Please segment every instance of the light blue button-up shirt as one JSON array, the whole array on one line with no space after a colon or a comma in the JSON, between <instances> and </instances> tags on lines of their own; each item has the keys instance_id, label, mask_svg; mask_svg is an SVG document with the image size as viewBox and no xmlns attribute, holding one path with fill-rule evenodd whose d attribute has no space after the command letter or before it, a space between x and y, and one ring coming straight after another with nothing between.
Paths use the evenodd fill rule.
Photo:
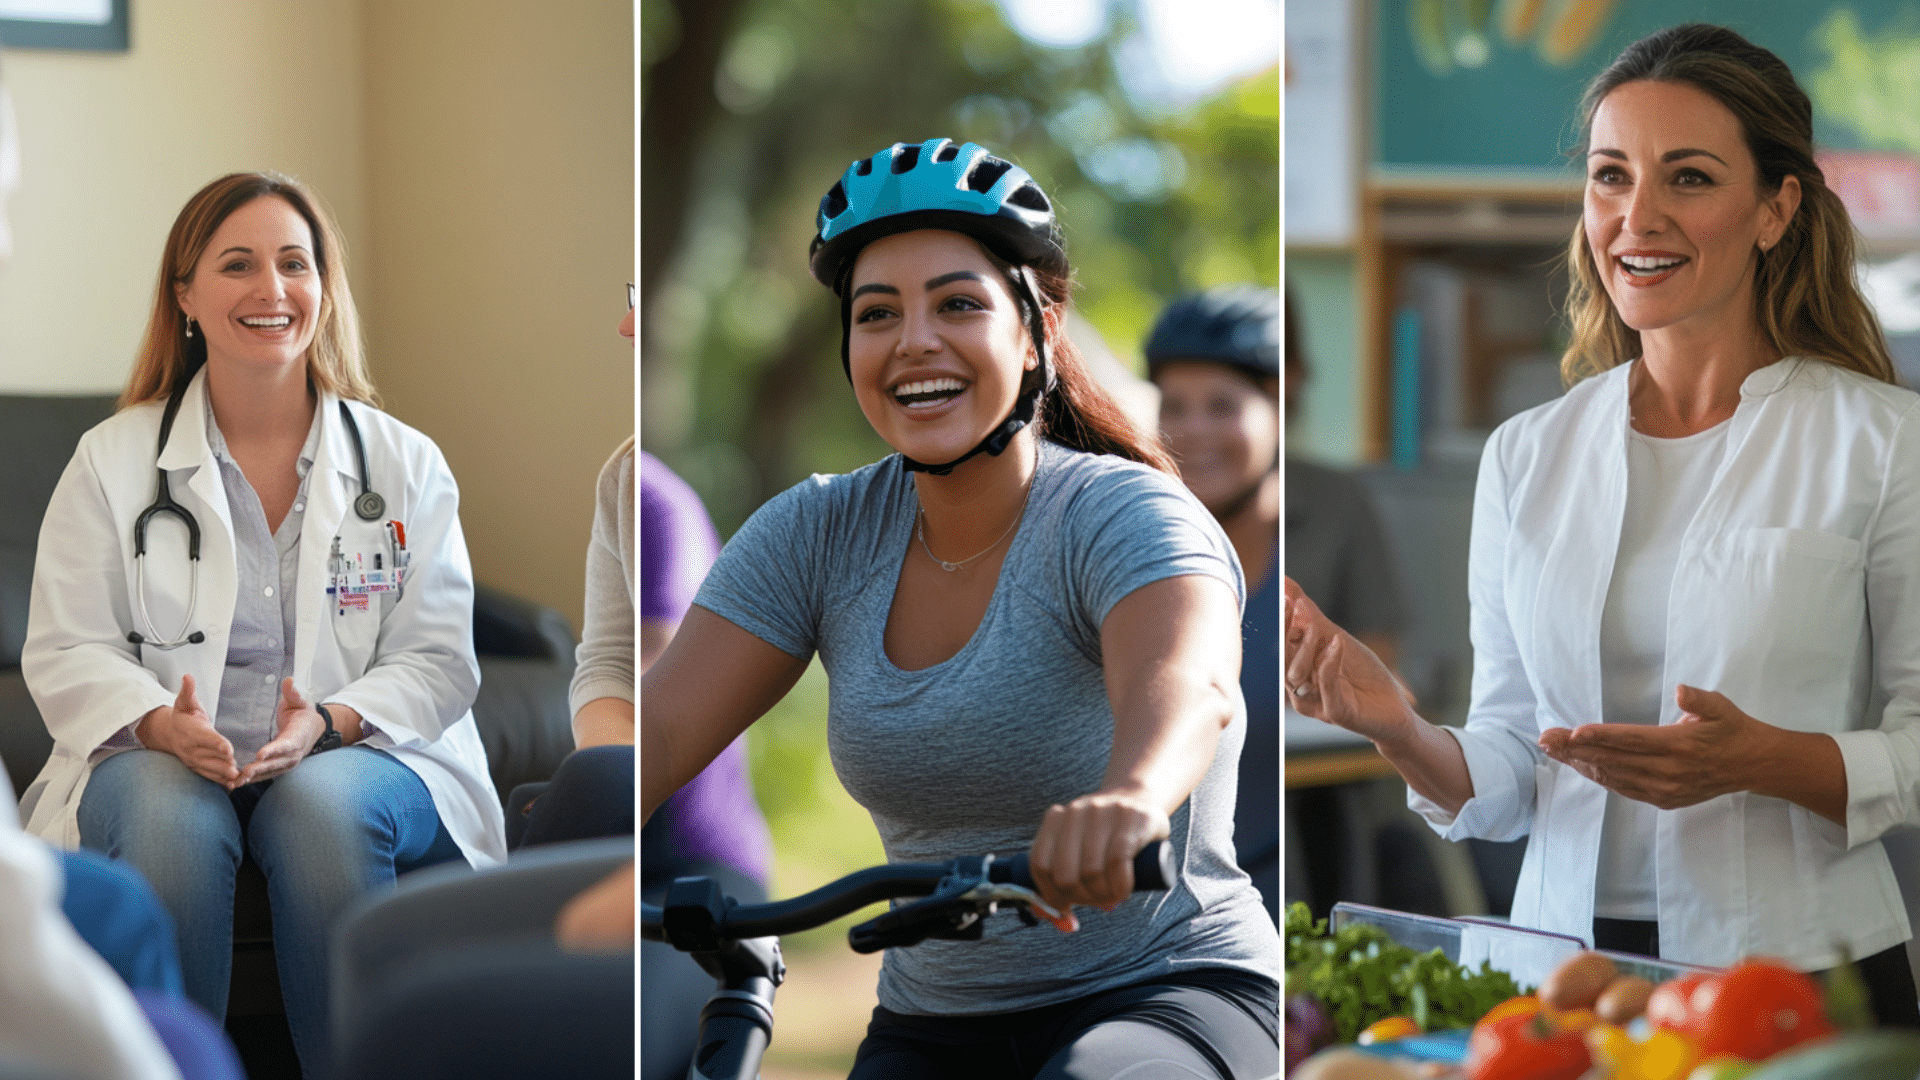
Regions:
<instances>
[{"instance_id":1,"label":"light blue button-up shirt","mask_svg":"<svg viewBox=\"0 0 1920 1080\"><path fill-rule=\"evenodd\" d=\"M292 506L275 531L269 529L259 498L231 454L208 406L207 429L210 448L218 463L233 523L237 571L236 600L214 728L233 745L236 765L244 768L274 736L281 681L293 674L297 584L302 523L307 499L308 475L316 455L321 427L317 408L295 467L301 481Z\"/></svg>"}]
</instances>

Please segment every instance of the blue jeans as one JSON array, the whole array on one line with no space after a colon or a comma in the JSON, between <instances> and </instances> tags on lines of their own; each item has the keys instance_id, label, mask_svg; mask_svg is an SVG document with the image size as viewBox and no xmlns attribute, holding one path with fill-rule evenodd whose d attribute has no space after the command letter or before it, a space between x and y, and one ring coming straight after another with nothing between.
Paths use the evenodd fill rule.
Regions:
<instances>
[{"instance_id":1,"label":"blue jeans","mask_svg":"<svg viewBox=\"0 0 1920 1080\"><path fill-rule=\"evenodd\" d=\"M278 972L293 1040L307 1077L326 1077L330 1066L328 968L329 933L337 917L363 894L392 883L398 873L462 857L439 818L428 790L412 771L380 750L358 746L310 757L282 776L229 793L162 751L138 750L117 754L94 768L78 813L82 845L130 863L147 877L176 924L187 996L217 1019L225 1016L231 970L234 879L244 854L251 854L267 878Z\"/></svg>"}]
</instances>

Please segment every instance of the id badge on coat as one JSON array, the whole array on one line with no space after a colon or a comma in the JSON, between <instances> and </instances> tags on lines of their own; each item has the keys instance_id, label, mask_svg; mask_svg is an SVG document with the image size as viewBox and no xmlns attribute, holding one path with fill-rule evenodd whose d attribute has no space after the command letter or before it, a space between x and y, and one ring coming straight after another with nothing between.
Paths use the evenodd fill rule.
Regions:
<instances>
[{"instance_id":1,"label":"id badge on coat","mask_svg":"<svg viewBox=\"0 0 1920 1080\"><path fill-rule=\"evenodd\" d=\"M405 541L404 525L397 521L387 521L384 526L386 544L369 551L344 551L340 536L335 536L329 559L330 582L327 592L335 598L337 614L369 610L373 598L381 593L402 593L410 558Z\"/></svg>"}]
</instances>

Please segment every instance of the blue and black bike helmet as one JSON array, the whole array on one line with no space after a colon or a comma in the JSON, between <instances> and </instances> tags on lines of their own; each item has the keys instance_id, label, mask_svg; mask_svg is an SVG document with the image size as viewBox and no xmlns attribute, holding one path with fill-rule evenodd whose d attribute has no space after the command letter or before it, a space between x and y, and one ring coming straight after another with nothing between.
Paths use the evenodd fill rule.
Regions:
<instances>
[{"instance_id":1,"label":"blue and black bike helmet","mask_svg":"<svg viewBox=\"0 0 1920 1080\"><path fill-rule=\"evenodd\" d=\"M1201 360L1219 363L1243 372L1259 381L1279 375L1281 346L1280 299L1277 290L1250 285L1230 285L1187 296L1170 303L1157 320L1145 346L1150 378L1165 363L1182 360Z\"/></svg>"},{"instance_id":2,"label":"blue and black bike helmet","mask_svg":"<svg viewBox=\"0 0 1920 1080\"><path fill-rule=\"evenodd\" d=\"M1050 201L1027 172L971 143L959 145L941 137L920 144L898 143L870 157L853 162L820 202L815 235L809 248L812 276L837 294L841 301L843 369L850 379L848 348L851 314L850 276L857 254L867 245L885 236L920 229L942 229L970 236L1016 270L1009 280L1022 305L1038 361L1036 369L1026 375L1010 416L971 451L954 461L932 465L905 458L907 469L941 475L980 452L999 455L1017 433L1032 421L1039 396L1052 383L1052 370L1047 357L1042 305L1028 266L1063 276L1068 269L1063 239Z\"/></svg>"}]
</instances>

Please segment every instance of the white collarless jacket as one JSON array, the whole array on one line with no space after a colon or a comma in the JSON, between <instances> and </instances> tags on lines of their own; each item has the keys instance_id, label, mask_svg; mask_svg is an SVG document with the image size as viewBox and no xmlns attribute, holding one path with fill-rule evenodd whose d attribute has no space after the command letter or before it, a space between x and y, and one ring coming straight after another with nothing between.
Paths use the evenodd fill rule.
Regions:
<instances>
[{"instance_id":1,"label":"white collarless jacket","mask_svg":"<svg viewBox=\"0 0 1920 1080\"><path fill-rule=\"evenodd\" d=\"M1661 724L1678 720L1672 689L1679 682L1722 693L1749 715L1782 728L1832 734L1844 758L1848 796L1845 828L1795 804L1743 791L1660 814L1654 844L1660 948L1667 959L1718 966L1760 952L1815 970L1835 965L1841 944L1859 959L1911 937L1902 897L1879 838L1890 827L1920 823L1920 396L1817 361L1789 358L1749 375L1728 432L1725 457L1681 541L1668 605ZM1602 720L1601 618L1626 509L1629 365L1621 365L1500 426L1485 448L1476 492L1469 574L1474 672L1471 708L1464 729L1450 729L1463 749L1476 794L1454 816L1415 794L1408 801L1446 838L1510 840L1531 833L1513 904L1513 923L1590 939L1605 789L1539 751L1540 732Z\"/></svg>"},{"instance_id":2,"label":"white collarless jacket","mask_svg":"<svg viewBox=\"0 0 1920 1080\"><path fill-rule=\"evenodd\" d=\"M505 860L503 817L470 708L480 679L472 642L473 580L459 520L457 487L442 455L428 438L368 405L350 403L365 445L372 488L387 500L380 521L364 521L351 508L360 490L359 464L335 397L322 392L318 404L322 432L307 482L298 571L293 682L311 701L344 703L376 728L365 744L384 750L421 777L450 836L476 868ZM193 674L202 706L217 711L237 588L235 541L225 490L207 438L204 369L189 386L158 467L166 469L173 498L197 518L201 538L199 591L190 629L205 632L204 642L164 651L131 644L129 630L147 631L134 596L134 523L155 498L158 434L163 401L123 410L84 434L49 503L38 543L22 669L26 684L56 743L51 756L20 804L28 830L69 849L80 845L76 813L91 770L89 759L108 739L147 712L175 700L183 674ZM411 560L403 593L376 595L365 608L340 612L329 593L329 560L337 537L343 554L386 552L387 520L402 521ZM191 581L184 528L173 515L160 515L149 524L145 580L146 603L159 633L173 635L188 616Z\"/></svg>"}]
</instances>

